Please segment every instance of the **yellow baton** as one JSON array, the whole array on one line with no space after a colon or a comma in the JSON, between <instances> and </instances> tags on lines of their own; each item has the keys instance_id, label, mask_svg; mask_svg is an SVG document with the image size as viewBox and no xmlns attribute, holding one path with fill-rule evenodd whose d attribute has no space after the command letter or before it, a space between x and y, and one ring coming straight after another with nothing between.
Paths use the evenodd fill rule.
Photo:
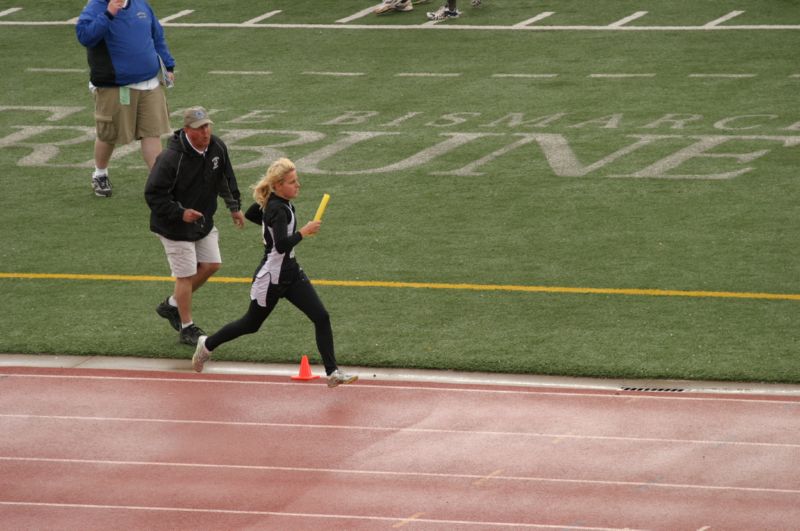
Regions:
<instances>
[{"instance_id":1,"label":"yellow baton","mask_svg":"<svg viewBox=\"0 0 800 531\"><path fill-rule=\"evenodd\" d=\"M314 221L321 221L323 215L328 203L330 198L329 194L325 193L323 196L319 206L314 217Z\"/></svg>"}]
</instances>

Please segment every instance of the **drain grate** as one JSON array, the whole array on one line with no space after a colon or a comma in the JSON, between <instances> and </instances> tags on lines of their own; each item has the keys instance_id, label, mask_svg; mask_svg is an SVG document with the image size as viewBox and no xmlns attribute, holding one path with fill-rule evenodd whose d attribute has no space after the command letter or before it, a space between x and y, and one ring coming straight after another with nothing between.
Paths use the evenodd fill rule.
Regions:
<instances>
[{"instance_id":1,"label":"drain grate","mask_svg":"<svg viewBox=\"0 0 800 531\"><path fill-rule=\"evenodd\" d=\"M653 387L622 387L621 390L626 391L649 392L667 392L672 393L683 392L686 390L682 388L675 388Z\"/></svg>"}]
</instances>

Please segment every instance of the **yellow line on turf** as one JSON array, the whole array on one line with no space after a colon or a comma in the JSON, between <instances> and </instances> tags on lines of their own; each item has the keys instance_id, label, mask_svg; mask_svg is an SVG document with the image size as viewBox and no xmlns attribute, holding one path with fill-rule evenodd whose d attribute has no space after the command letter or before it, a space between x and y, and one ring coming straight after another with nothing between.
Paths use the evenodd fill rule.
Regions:
<instances>
[{"instance_id":1,"label":"yellow line on turf","mask_svg":"<svg viewBox=\"0 0 800 531\"><path fill-rule=\"evenodd\" d=\"M800 301L800 294L682 290L642 289L630 288L600 288L578 287L538 286L450 283L397 282L385 281L312 280L313 284L321 286L396 288L433 289L546 293L589 294L677 297L759 299ZM74 280L127 281L163 282L173 282L175 278L161 276L93 274L47 273L0 273L0 279L41 279ZM233 277L212 277L208 282L227 283L251 283L251 278Z\"/></svg>"}]
</instances>

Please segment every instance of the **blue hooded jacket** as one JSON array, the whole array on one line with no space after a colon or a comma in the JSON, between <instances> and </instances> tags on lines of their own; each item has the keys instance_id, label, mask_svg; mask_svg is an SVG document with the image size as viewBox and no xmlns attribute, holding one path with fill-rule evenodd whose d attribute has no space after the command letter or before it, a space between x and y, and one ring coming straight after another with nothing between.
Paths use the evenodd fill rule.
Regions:
<instances>
[{"instance_id":1,"label":"blue hooded jacket","mask_svg":"<svg viewBox=\"0 0 800 531\"><path fill-rule=\"evenodd\" d=\"M122 86L149 80L156 76L160 70L159 55L169 71L173 70L175 62L168 49L162 27L146 0L129 0L128 5L113 16L107 10L109 0L89 0L78 19L76 30L77 37L80 43L87 48L87 57L90 68L90 81L97 87Z\"/></svg>"}]
</instances>

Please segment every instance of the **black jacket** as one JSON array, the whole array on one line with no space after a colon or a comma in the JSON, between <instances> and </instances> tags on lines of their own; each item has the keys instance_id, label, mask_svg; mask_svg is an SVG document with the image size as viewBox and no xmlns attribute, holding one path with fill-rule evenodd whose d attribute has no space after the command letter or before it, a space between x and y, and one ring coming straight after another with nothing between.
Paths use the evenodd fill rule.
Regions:
<instances>
[{"instance_id":1,"label":"black jacket","mask_svg":"<svg viewBox=\"0 0 800 531\"><path fill-rule=\"evenodd\" d=\"M171 240L186 241L196 241L208 235L213 227L213 217L217 207L217 196L222 197L231 213L240 210L240 194L225 144L214 134L204 155L197 153L190 145L183 130L177 130L169 140L166 148L158 157L149 175L145 188L145 199L151 211L150 230ZM205 217L193 223L187 223L182 219L183 213L188 207L202 212Z\"/></svg>"}]
</instances>

